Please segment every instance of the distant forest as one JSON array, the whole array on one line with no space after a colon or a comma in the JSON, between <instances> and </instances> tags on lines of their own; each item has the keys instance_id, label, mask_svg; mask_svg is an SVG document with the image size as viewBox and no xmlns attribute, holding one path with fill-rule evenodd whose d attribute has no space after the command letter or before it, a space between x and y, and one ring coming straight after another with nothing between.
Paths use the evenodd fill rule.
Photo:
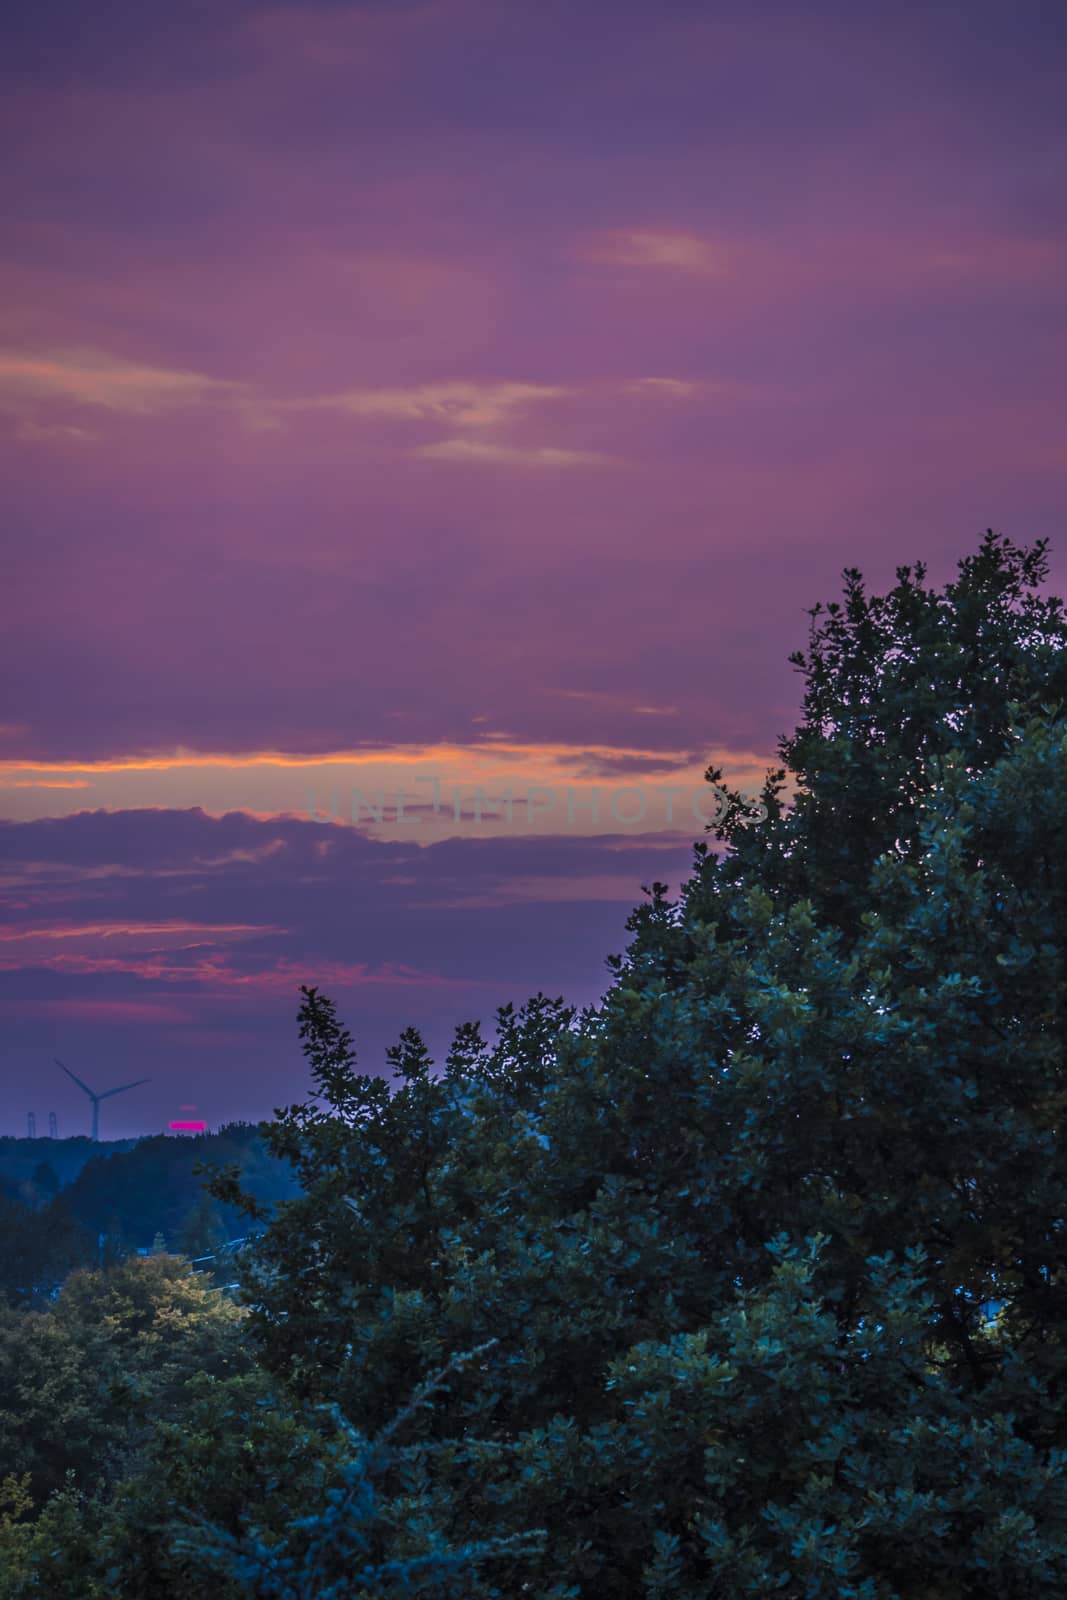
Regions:
<instances>
[{"instance_id":1,"label":"distant forest","mask_svg":"<svg viewBox=\"0 0 1067 1600\"><path fill-rule=\"evenodd\" d=\"M88 1139L0 1139L0 1224L4 1245L0 1258L0 1295L17 1304L50 1299L71 1269L113 1262L155 1249L196 1258L209 1256L247 1234L247 1223L236 1208L212 1198L205 1188L204 1167L236 1169L243 1187L268 1208L299 1191L287 1165L267 1153L257 1124L234 1122L214 1134L146 1137L142 1139L95 1143Z\"/></svg>"}]
</instances>

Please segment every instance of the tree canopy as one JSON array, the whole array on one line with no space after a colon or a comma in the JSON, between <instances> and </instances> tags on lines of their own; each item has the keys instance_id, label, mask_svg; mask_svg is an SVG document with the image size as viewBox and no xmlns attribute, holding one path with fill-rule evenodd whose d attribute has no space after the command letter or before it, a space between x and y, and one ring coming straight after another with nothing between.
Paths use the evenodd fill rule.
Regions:
<instances>
[{"instance_id":1,"label":"tree canopy","mask_svg":"<svg viewBox=\"0 0 1067 1600\"><path fill-rule=\"evenodd\" d=\"M361 1427L384 1427L419 1381L469 1348L496 1342L407 1424L444 1537L464 1543L549 1529L540 1553L489 1557L465 1594L618 1597L955 1600L1062 1593L1067 1585L1065 1184L1063 1104L1067 626L1060 601L1042 594L1048 554L990 534L941 591L927 586L924 567L902 567L889 594L869 597L859 572L846 571L843 601L813 608L808 650L792 658L805 683L803 720L764 783L765 822L720 827L721 855L701 844L677 901L652 884L602 1004L580 1013L545 995L498 1013L495 1041L466 1025L438 1074L416 1029L406 1029L391 1056L394 1084L358 1072L352 1041L327 996L307 987L299 1020L313 1091L268 1128L268 1148L292 1163L303 1192L280 1207L246 1268L251 1330L263 1368L303 1402L335 1404Z\"/></svg>"}]
</instances>

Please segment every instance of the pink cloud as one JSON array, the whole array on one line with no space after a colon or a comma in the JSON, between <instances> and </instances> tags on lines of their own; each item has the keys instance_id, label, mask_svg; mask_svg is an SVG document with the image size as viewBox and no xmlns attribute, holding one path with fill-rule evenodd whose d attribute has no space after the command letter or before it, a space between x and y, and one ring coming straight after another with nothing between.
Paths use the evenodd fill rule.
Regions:
<instances>
[{"instance_id":1,"label":"pink cloud","mask_svg":"<svg viewBox=\"0 0 1067 1600\"><path fill-rule=\"evenodd\" d=\"M46 1020L53 1019L90 1025L183 1025L195 1021L194 1013L176 1006L153 1002L67 998L43 1000L0 999L0 1012L8 1017Z\"/></svg>"}]
</instances>

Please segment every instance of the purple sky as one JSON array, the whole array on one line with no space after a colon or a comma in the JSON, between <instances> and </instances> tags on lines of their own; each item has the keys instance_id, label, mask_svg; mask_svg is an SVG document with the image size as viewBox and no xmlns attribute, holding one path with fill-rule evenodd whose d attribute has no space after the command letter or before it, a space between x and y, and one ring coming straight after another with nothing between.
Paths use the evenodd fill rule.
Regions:
<instances>
[{"instance_id":1,"label":"purple sky","mask_svg":"<svg viewBox=\"0 0 1067 1600\"><path fill-rule=\"evenodd\" d=\"M835 596L845 564L884 586L898 564L924 558L940 583L991 525L1022 542L1051 535L1055 587L1067 576L1058 539L1067 473L1067 23L1056 6L536 1L145 5L44 0L5 22L0 119L5 159L0 305L0 474L5 502L0 677L0 1133L57 1109L63 1133L87 1127L87 1111L51 1057L101 1087L149 1072L152 1085L103 1109L104 1132L152 1131L190 1102L213 1124L301 1097L306 1083L294 1022L302 981L335 995L370 1071L411 1021L441 1050L453 1024L542 989L583 1004L599 996L642 882L685 877L697 824L688 799L711 756L750 791L798 714L799 682L785 658L806 641L806 607ZM386 793L433 774L454 785L551 789L556 810L494 823L415 807L394 826L345 820L353 788ZM643 819L564 814L569 785L640 789ZM323 809L338 791L341 822L311 821L308 795Z\"/></svg>"}]
</instances>

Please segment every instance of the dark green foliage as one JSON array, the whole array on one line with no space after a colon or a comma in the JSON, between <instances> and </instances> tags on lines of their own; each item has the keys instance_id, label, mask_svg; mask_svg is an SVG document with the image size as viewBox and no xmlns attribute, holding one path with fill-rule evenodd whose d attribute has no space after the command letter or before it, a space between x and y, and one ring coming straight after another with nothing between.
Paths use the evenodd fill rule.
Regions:
<instances>
[{"instance_id":1,"label":"dark green foliage","mask_svg":"<svg viewBox=\"0 0 1067 1600\"><path fill-rule=\"evenodd\" d=\"M177 1256L134 1257L107 1270L81 1270L71 1275L51 1305L29 1313L0 1307L0 1458L7 1472L30 1475L29 1488L36 1503L61 1486L72 1472L76 1489L87 1491L117 1480L153 1425L180 1411L185 1382L195 1375L221 1377L246 1371L252 1363L241 1336L246 1315Z\"/></svg>"},{"instance_id":2,"label":"dark green foliage","mask_svg":"<svg viewBox=\"0 0 1067 1600\"><path fill-rule=\"evenodd\" d=\"M134 1139L93 1141L87 1136L59 1138L17 1138L0 1136L0 1179L14 1187L31 1178L35 1168L44 1160L53 1167L62 1186L71 1183L88 1161L110 1154L134 1148L138 1141Z\"/></svg>"},{"instance_id":3,"label":"dark green foliage","mask_svg":"<svg viewBox=\"0 0 1067 1600\"><path fill-rule=\"evenodd\" d=\"M74 1219L63 1195L49 1199L44 1189L31 1196L0 1195L0 1304L30 1305L46 1302L73 1269L93 1262L96 1257L96 1239Z\"/></svg>"},{"instance_id":4,"label":"dark green foliage","mask_svg":"<svg viewBox=\"0 0 1067 1600\"><path fill-rule=\"evenodd\" d=\"M30 1180L34 1192L34 1196L40 1203L55 1197L60 1187L59 1179L54 1167L47 1161L41 1161L35 1168Z\"/></svg>"},{"instance_id":5,"label":"dark green foliage","mask_svg":"<svg viewBox=\"0 0 1067 1600\"><path fill-rule=\"evenodd\" d=\"M256 1594L286 1600L339 1600L343 1596L384 1600L428 1592L461 1600L469 1593L470 1571L491 1558L521 1563L524 1553L543 1546L544 1530L451 1547L440 1531L447 1514L440 1497L431 1494L428 1452L424 1445L405 1450L395 1438L465 1362L485 1353L489 1346L456 1357L423 1384L409 1403L372 1441L352 1425L336 1407L328 1408L339 1437L327 1445L322 1486L300 1516L292 1516L281 1538L256 1524L237 1535L199 1518L193 1529L176 1536L176 1550L205 1564L214 1576L219 1572L247 1583ZM379 1492L379 1479L392 1467L401 1491L388 1498Z\"/></svg>"},{"instance_id":6,"label":"dark green foliage","mask_svg":"<svg viewBox=\"0 0 1067 1600\"><path fill-rule=\"evenodd\" d=\"M14 1175L0 1184L0 1299L18 1305L48 1300L74 1267L114 1264L139 1250L152 1250L160 1236L188 1256L207 1256L236 1241L247 1230L242 1210L211 1198L204 1185L205 1174L222 1168L256 1198L265 1216L275 1202L297 1191L286 1164L268 1154L257 1124L230 1124L214 1134L192 1138L161 1136L99 1148L88 1140L8 1141L0 1153ZM220 1258L219 1282L232 1282L225 1253Z\"/></svg>"},{"instance_id":7,"label":"dark green foliage","mask_svg":"<svg viewBox=\"0 0 1067 1600\"><path fill-rule=\"evenodd\" d=\"M238 1576L223 1572L221 1563L205 1571L207 1549L245 1536L250 1516L261 1539L271 1544L283 1538L293 1505L311 1506L331 1480L329 1431L298 1415L262 1373L249 1365L236 1375L192 1374L184 1382L179 1406L153 1425L133 1468L123 1477L101 1515L101 1535L96 1554L96 1571L123 1600L185 1600L189 1595L210 1594L213 1600L236 1600L249 1592ZM209 1534L196 1523L206 1515L212 1524Z\"/></svg>"},{"instance_id":8,"label":"dark green foliage","mask_svg":"<svg viewBox=\"0 0 1067 1600\"><path fill-rule=\"evenodd\" d=\"M219 1213L219 1207L214 1203L206 1190L202 1190L198 1198L188 1213L177 1235L176 1244L178 1252L191 1260L203 1262L204 1258L211 1258L228 1243Z\"/></svg>"},{"instance_id":9,"label":"dark green foliage","mask_svg":"<svg viewBox=\"0 0 1067 1600\"><path fill-rule=\"evenodd\" d=\"M307 990L300 1024L316 1093L269 1129L270 1148L292 1161L304 1191L272 1220L246 1270L252 1329L265 1370L305 1399L335 1403L369 1429L396 1415L414 1381L477 1343L498 1342L409 1427L437 1464L431 1496L448 1537L475 1542L544 1526L551 1536L523 1572L486 1562L465 1593L620 1597L959 1600L1062 1594L1066 1589L1067 1170L1062 1147L1067 726L1061 718L1067 639L1060 603L1039 597L1045 554L990 537L943 593L925 589L923 568L901 569L892 594L868 600L858 574L847 573L844 604L814 612L803 723L764 786L765 823L730 831L722 859L701 848L677 904L655 884L602 1006L579 1016L541 995L520 1013L501 1012L493 1045L465 1029L440 1077L411 1029L393 1054L396 1089L356 1073L350 1039L321 993ZM801 785L794 806L784 805L786 771Z\"/></svg>"},{"instance_id":10,"label":"dark green foliage","mask_svg":"<svg viewBox=\"0 0 1067 1600\"><path fill-rule=\"evenodd\" d=\"M257 1402L267 1391L242 1337L245 1314L179 1258L163 1254L72 1274L53 1303L35 1312L0 1308L0 1455L6 1479L0 1487L0 1600L47 1593L54 1600L86 1600L118 1594L139 1600L177 1600L195 1590L188 1568L170 1550L177 1506L185 1495L208 1496L217 1516L224 1514L236 1491L262 1491L264 1474L245 1470L253 1461L235 1424L241 1400ZM299 1487L299 1449L289 1450L292 1428L280 1434L294 1463L290 1484ZM226 1600L241 1591L220 1585L215 1592ZM259 1429L266 1442L276 1442L278 1429Z\"/></svg>"},{"instance_id":11,"label":"dark green foliage","mask_svg":"<svg viewBox=\"0 0 1067 1600\"><path fill-rule=\"evenodd\" d=\"M232 1124L215 1134L179 1137L160 1135L140 1140L133 1148L89 1160L63 1194L73 1215L92 1231L108 1233L116 1216L127 1248L150 1248L158 1231L168 1239L177 1239L201 1201L204 1171L219 1166L236 1169L245 1188L268 1209L276 1200L292 1194L294 1186L284 1166L267 1156L257 1124ZM231 1239L244 1228L240 1214L231 1207L213 1208L221 1230Z\"/></svg>"}]
</instances>

